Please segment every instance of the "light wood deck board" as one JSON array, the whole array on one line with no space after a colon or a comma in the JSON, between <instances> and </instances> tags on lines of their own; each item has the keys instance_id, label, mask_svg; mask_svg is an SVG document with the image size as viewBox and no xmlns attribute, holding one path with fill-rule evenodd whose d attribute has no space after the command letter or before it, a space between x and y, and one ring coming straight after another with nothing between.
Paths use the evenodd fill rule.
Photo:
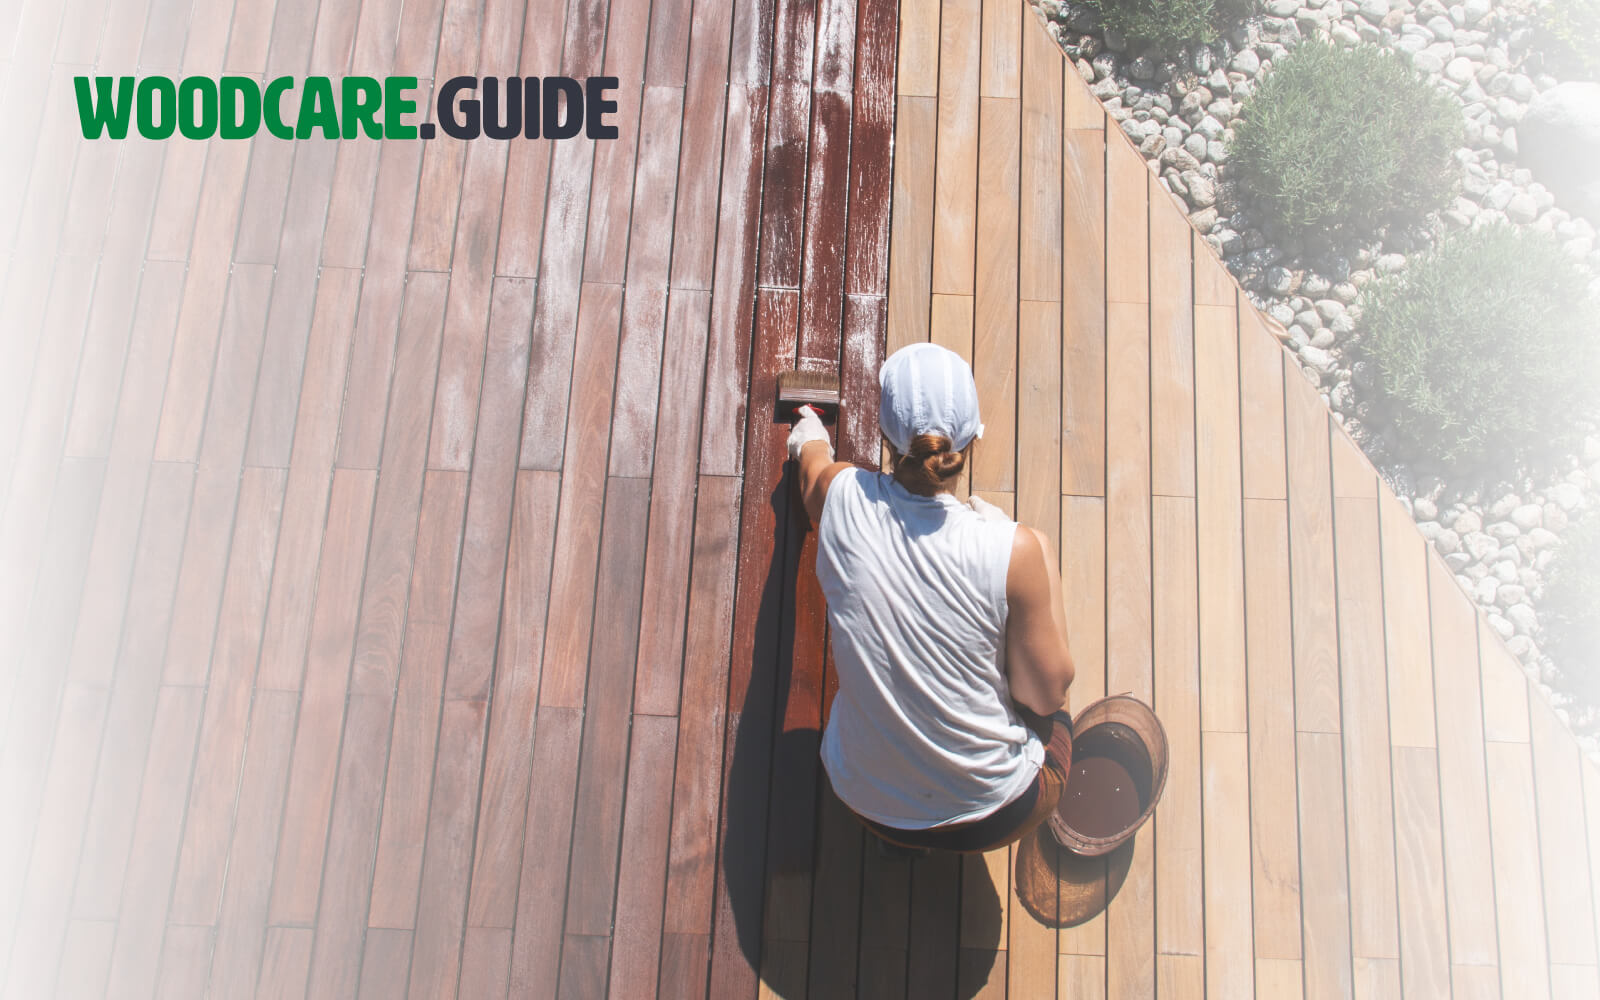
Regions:
<instances>
[{"instance_id":1,"label":"light wood deck board","mask_svg":"<svg viewBox=\"0 0 1600 1000\"><path fill-rule=\"evenodd\" d=\"M1600 778L1206 246L1020 0L765 0L515 4L440 0L187 6L162 0L29 3L0 32L31 82L5 99L39 114L39 141L1 156L7 357L0 451L8 469L0 521L0 656L37 669L0 673L0 837L0 989L24 996L1012 996L1591 995L1600 951ZM810 528L793 508L769 403L773 376L799 357L840 366L849 399L840 456L874 458L877 366L885 350L931 338L972 360L988 425L970 485L1048 535L1060 556L1077 668L1073 707L1125 689L1154 702L1173 750L1165 798L1108 910L1071 929L1043 927L1018 904L1011 850L957 861L884 859L827 788L815 754L832 678ZM445 66L623 76L617 143L78 143L62 81L90 60L96 72L410 73L425 80Z\"/></svg>"}]
</instances>

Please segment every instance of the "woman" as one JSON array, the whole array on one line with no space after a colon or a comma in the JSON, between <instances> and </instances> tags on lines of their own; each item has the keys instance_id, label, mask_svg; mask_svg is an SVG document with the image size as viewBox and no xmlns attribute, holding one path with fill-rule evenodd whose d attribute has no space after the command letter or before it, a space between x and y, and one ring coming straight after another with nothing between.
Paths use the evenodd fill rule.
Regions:
<instances>
[{"instance_id":1,"label":"woman","mask_svg":"<svg viewBox=\"0 0 1600 1000\"><path fill-rule=\"evenodd\" d=\"M882 838L907 847L979 852L1015 842L1053 813L1065 781L1067 736L1062 708L1074 671L1066 639L1060 577L1043 536L976 497L966 504L951 495L981 429L972 370L957 354L932 344L917 344L894 353L880 369L880 425L893 453L889 476L836 461L825 429L814 411L804 407L787 444L797 462L804 505L819 533L817 573L826 599L839 688L822 741L821 759L839 798Z\"/></svg>"}]
</instances>

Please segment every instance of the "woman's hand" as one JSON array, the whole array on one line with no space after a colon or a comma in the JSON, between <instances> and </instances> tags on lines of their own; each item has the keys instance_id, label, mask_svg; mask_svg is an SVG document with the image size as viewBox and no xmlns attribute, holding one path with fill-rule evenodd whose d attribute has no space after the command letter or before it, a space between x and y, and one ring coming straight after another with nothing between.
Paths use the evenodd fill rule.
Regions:
<instances>
[{"instance_id":1,"label":"woman's hand","mask_svg":"<svg viewBox=\"0 0 1600 1000\"><path fill-rule=\"evenodd\" d=\"M834 453L828 433L820 418L817 410L809 405L799 407L800 419L796 422L787 441L788 456L792 460L800 462L804 446L813 442L820 442L827 445L827 458L830 463L834 459Z\"/></svg>"}]
</instances>

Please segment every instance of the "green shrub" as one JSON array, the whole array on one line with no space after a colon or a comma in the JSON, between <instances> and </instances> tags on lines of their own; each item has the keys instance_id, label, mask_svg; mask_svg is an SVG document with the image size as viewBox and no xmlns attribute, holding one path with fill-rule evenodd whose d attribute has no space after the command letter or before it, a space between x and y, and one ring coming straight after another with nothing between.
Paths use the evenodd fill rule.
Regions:
<instances>
[{"instance_id":1,"label":"green shrub","mask_svg":"<svg viewBox=\"0 0 1600 1000\"><path fill-rule=\"evenodd\" d=\"M1592 715L1600 708L1600 515L1591 515L1572 526L1565 534L1557 557L1550 567L1540 607L1543 634L1541 648L1551 659L1557 670L1561 689L1578 702L1581 709Z\"/></svg>"},{"instance_id":2,"label":"green shrub","mask_svg":"<svg viewBox=\"0 0 1600 1000\"><path fill-rule=\"evenodd\" d=\"M1413 223L1450 200L1455 172L1451 156L1462 140L1461 111L1397 56L1375 46L1339 47L1310 39L1276 64L1242 108L1231 148L1229 173L1244 199L1258 208L1266 226L1294 239L1324 239L1337 244L1366 238L1388 223Z\"/></svg>"},{"instance_id":3,"label":"green shrub","mask_svg":"<svg viewBox=\"0 0 1600 1000\"><path fill-rule=\"evenodd\" d=\"M1428 253L1414 257L1405 271L1369 286L1363 305L1363 335L1356 349L1375 394L1368 423L1388 427L1392 459L1442 465L1458 478L1479 477L1486 483L1509 481L1578 450L1584 421L1594 410L1597 346L1587 275L1550 234L1501 224L1450 234Z\"/></svg>"},{"instance_id":4,"label":"green shrub","mask_svg":"<svg viewBox=\"0 0 1600 1000\"><path fill-rule=\"evenodd\" d=\"M1535 10L1535 48L1544 59L1545 68L1558 75L1600 80L1600 0L1546 0Z\"/></svg>"},{"instance_id":5,"label":"green shrub","mask_svg":"<svg viewBox=\"0 0 1600 1000\"><path fill-rule=\"evenodd\" d=\"M1099 11L1102 25L1123 35L1132 41L1152 44L1161 50L1170 51L1196 40L1208 41L1214 37L1213 22L1216 13L1214 0L1089 0L1090 5Z\"/></svg>"}]
</instances>

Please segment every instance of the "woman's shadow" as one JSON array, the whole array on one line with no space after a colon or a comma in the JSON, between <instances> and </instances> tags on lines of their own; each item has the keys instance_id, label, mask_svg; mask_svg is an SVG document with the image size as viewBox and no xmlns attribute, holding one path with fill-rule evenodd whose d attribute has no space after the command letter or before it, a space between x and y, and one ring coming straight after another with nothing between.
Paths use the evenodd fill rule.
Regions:
<instances>
[{"instance_id":1,"label":"woman's shadow","mask_svg":"<svg viewBox=\"0 0 1600 1000\"><path fill-rule=\"evenodd\" d=\"M1004 976L1001 891L983 857L935 853L912 857L885 849L836 798L819 763L820 729L827 700L821 598L814 577L801 564L815 559L814 536L789 480L791 469L770 496L776 534L758 609L749 681L739 713L724 808L726 824L721 864L742 955L773 994L784 998L898 995L969 1000L997 974ZM1023 907L1051 927L1080 922L1103 910L1125 876L1131 849L1087 862L1057 850L1052 838L1041 830L1042 839L1024 838L1017 851L1016 887Z\"/></svg>"}]
</instances>

